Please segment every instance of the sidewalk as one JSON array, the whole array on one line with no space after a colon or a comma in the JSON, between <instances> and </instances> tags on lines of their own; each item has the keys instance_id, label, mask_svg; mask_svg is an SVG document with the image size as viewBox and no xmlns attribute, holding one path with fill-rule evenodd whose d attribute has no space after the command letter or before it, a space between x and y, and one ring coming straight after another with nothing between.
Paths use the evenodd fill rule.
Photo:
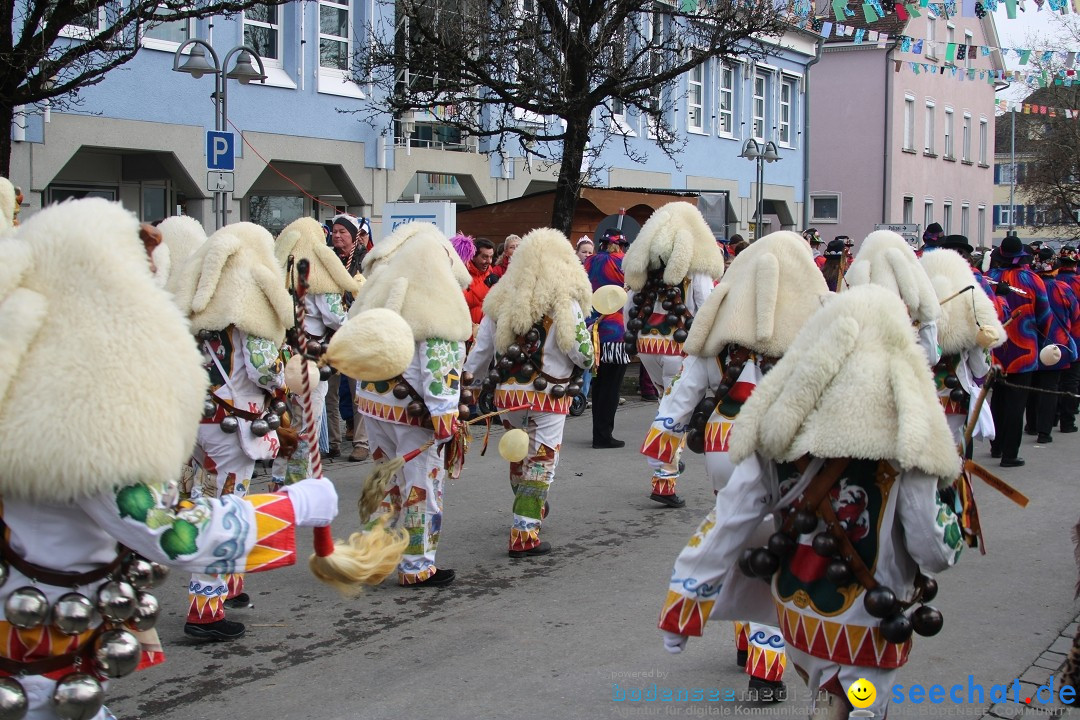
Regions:
<instances>
[{"instance_id":1,"label":"sidewalk","mask_svg":"<svg viewBox=\"0 0 1080 720\"><path fill-rule=\"evenodd\" d=\"M1048 682L1052 675L1055 679L1055 690L1061 688L1061 670L1073 643L1073 639L1080 624L1080 615L1063 629L1052 643L1019 677L1023 694L1033 696L1040 686ZM1056 701L1052 703L1022 707L1012 703L996 703L982 716L982 720L995 720L1020 717L1035 718L1077 717L1076 706L1066 706Z\"/></svg>"}]
</instances>

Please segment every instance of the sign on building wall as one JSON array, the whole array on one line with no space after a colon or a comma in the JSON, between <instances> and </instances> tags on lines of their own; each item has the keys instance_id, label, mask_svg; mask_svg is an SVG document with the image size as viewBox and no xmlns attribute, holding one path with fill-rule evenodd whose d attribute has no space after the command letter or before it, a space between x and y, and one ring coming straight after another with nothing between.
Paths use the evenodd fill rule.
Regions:
<instances>
[{"instance_id":1,"label":"sign on building wall","mask_svg":"<svg viewBox=\"0 0 1080 720\"><path fill-rule=\"evenodd\" d=\"M914 248L918 248L921 240L920 224L875 224L875 230L886 230L894 232L904 237L905 241Z\"/></svg>"},{"instance_id":2,"label":"sign on building wall","mask_svg":"<svg viewBox=\"0 0 1080 720\"><path fill-rule=\"evenodd\" d=\"M450 236L456 234L456 203L444 202L432 202L430 203L387 203L383 206L382 229L382 236L385 238L401 225L411 222L425 222L433 224L445 235Z\"/></svg>"}]
</instances>

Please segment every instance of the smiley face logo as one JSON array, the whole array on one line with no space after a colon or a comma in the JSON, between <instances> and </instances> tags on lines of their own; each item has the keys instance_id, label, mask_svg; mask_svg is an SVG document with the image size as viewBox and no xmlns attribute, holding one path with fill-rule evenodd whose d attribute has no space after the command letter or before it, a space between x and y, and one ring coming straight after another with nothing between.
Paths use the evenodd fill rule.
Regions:
<instances>
[{"instance_id":1,"label":"smiley face logo","mask_svg":"<svg viewBox=\"0 0 1080 720\"><path fill-rule=\"evenodd\" d=\"M876 689L874 685L864 678L860 678L850 686L847 692L847 696L852 705L857 708L866 708L872 705L876 698Z\"/></svg>"}]
</instances>

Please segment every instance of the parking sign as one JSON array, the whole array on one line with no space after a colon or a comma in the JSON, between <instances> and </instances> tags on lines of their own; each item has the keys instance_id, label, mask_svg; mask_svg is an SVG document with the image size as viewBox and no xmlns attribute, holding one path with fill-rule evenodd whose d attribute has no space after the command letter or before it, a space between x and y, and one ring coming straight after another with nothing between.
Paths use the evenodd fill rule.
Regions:
<instances>
[{"instance_id":1,"label":"parking sign","mask_svg":"<svg viewBox=\"0 0 1080 720\"><path fill-rule=\"evenodd\" d=\"M226 131L206 131L206 151L207 169L211 171L234 171L234 133Z\"/></svg>"}]
</instances>

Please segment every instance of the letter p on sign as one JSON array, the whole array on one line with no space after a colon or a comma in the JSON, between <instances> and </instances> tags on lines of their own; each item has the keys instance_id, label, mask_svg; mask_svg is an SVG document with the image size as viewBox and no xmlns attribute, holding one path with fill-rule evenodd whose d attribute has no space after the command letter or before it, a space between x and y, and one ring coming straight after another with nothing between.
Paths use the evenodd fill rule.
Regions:
<instances>
[{"instance_id":1,"label":"letter p on sign","mask_svg":"<svg viewBox=\"0 0 1080 720\"><path fill-rule=\"evenodd\" d=\"M206 131L206 149L207 169L211 171L234 171L234 133L225 131Z\"/></svg>"}]
</instances>

